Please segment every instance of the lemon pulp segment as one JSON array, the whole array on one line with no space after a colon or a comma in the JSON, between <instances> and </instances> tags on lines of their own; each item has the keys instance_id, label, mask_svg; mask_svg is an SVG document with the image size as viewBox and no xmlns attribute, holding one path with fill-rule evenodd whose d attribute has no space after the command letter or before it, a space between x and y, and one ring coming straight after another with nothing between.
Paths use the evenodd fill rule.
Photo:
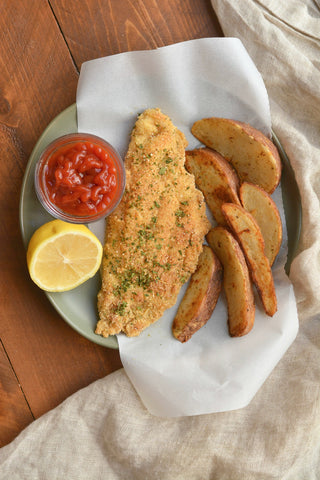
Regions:
<instances>
[{"instance_id":1,"label":"lemon pulp segment","mask_svg":"<svg viewBox=\"0 0 320 480\"><path fill-rule=\"evenodd\" d=\"M100 266L102 255L102 245L96 237L88 228L83 225L75 225L66 223L59 220L55 220L44 225L36 231L30 241L27 254L27 261L30 275L32 279L38 286L44 290L55 292L69 290L76 287L90 278L96 273Z\"/></svg>"}]
</instances>

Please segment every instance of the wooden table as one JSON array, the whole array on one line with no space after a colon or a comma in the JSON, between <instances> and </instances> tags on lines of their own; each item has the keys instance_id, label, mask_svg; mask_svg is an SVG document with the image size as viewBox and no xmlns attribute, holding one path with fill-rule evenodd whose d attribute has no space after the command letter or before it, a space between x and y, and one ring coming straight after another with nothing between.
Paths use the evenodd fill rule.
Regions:
<instances>
[{"instance_id":1,"label":"wooden table","mask_svg":"<svg viewBox=\"0 0 320 480\"><path fill-rule=\"evenodd\" d=\"M21 184L30 153L43 130L56 115L75 101L78 78L81 64L88 60L127 51L151 49L195 38L223 36L209 0L2 0L0 10L0 61L1 65L0 88L0 131L1 171L0 179L1 217L1 259L0 386L0 446L6 445L32 421L59 404L71 394L122 367L118 351L98 346L81 336L65 323L49 302L46 296L30 280L26 265L26 259L19 226L19 201Z\"/></svg>"}]
</instances>

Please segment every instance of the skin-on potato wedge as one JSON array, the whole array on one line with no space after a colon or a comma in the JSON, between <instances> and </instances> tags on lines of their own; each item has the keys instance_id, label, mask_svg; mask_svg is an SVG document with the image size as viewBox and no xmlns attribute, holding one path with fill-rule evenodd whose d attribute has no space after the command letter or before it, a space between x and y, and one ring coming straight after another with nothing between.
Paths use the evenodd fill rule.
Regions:
<instances>
[{"instance_id":1,"label":"skin-on potato wedge","mask_svg":"<svg viewBox=\"0 0 320 480\"><path fill-rule=\"evenodd\" d=\"M239 184L239 178L229 162L218 153L208 148L200 148L190 151L186 151L186 157L185 166L188 172L194 175L196 184L203 193L209 208L218 224L225 225L225 219L221 211L221 205L228 202L232 203L241 204L238 196Z\"/></svg>"},{"instance_id":2,"label":"skin-on potato wedge","mask_svg":"<svg viewBox=\"0 0 320 480\"><path fill-rule=\"evenodd\" d=\"M197 269L193 274L185 294L180 304L172 326L173 335L182 343L188 341L196 331L206 324L208 320L211 316L219 297L222 286L222 274L223 270L220 261L209 246L205 245L201 254L200 253Z\"/></svg>"},{"instance_id":3,"label":"skin-on potato wedge","mask_svg":"<svg viewBox=\"0 0 320 480\"><path fill-rule=\"evenodd\" d=\"M240 186L240 199L243 207L252 214L258 224L264 239L265 245L265 253L271 265L272 265L280 249L282 241L282 224L280 215L277 207L275 203L268 193L267 193L260 187L256 185L245 182Z\"/></svg>"},{"instance_id":4,"label":"skin-on potato wedge","mask_svg":"<svg viewBox=\"0 0 320 480\"><path fill-rule=\"evenodd\" d=\"M205 145L217 151L225 158L232 163L238 174L241 181L246 181L256 184L260 186L269 193L273 192L279 183L281 175L281 161L277 150L274 144L263 134L248 124L229 119L219 118L212 117L200 120L194 123L191 129L193 135Z\"/></svg>"},{"instance_id":5,"label":"skin-on potato wedge","mask_svg":"<svg viewBox=\"0 0 320 480\"><path fill-rule=\"evenodd\" d=\"M257 290L262 302L265 312L272 317L277 310L277 302L273 278L269 261L264 252L264 239L257 223L251 214L241 206L229 203L222 206L222 211L231 229L243 250L249 269L253 281L256 286Z\"/></svg>"},{"instance_id":6,"label":"skin-on potato wedge","mask_svg":"<svg viewBox=\"0 0 320 480\"><path fill-rule=\"evenodd\" d=\"M230 336L237 337L247 334L252 328L254 324L255 312L255 307L253 290L248 268L242 251L238 243L232 234L225 228L221 226L217 226L209 231L206 238L223 265L224 270L223 283L224 290L226 295L228 312L228 326Z\"/></svg>"}]
</instances>

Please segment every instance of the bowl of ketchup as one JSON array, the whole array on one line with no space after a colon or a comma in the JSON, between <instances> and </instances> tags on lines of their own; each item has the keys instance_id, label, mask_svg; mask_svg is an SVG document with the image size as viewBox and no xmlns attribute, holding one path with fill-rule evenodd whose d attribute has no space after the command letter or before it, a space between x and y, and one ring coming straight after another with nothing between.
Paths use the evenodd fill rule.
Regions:
<instances>
[{"instance_id":1,"label":"bowl of ketchup","mask_svg":"<svg viewBox=\"0 0 320 480\"><path fill-rule=\"evenodd\" d=\"M107 216L114 210L121 200L125 186L125 169L122 159L113 147L106 141L94 135L83 133L73 133L58 138L48 145L41 155L35 169L35 187L38 198L45 209L56 218L73 223L87 223L95 221Z\"/></svg>"}]
</instances>

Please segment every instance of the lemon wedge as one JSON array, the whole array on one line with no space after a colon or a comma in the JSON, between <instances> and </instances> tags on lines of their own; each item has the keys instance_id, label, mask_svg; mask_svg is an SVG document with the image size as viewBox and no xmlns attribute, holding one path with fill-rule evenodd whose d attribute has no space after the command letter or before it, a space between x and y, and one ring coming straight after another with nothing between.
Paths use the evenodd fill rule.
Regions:
<instances>
[{"instance_id":1,"label":"lemon wedge","mask_svg":"<svg viewBox=\"0 0 320 480\"><path fill-rule=\"evenodd\" d=\"M51 292L61 292L70 290L80 285L93 276L99 269L101 262L103 249L101 244L97 237L84 225L72 224L59 220L53 220L43 225L35 231L29 242L27 253L27 264L31 278L41 289Z\"/></svg>"}]
</instances>

